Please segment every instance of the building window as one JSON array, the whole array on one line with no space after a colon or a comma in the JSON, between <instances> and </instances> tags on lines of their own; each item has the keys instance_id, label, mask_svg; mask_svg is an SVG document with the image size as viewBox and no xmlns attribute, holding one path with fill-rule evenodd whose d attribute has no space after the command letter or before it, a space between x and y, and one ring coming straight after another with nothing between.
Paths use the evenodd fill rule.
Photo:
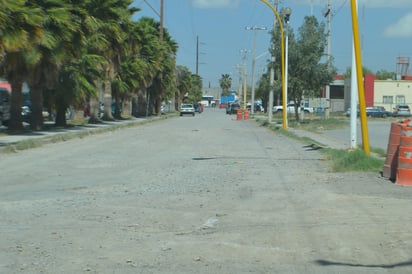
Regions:
<instances>
[{"instance_id":1,"label":"building window","mask_svg":"<svg viewBox=\"0 0 412 274\"><path fill-rule=\"evenodd\" d=\"M393 104L393 96L383 96L383 104Z\"/></svg>"},{"instance_id":2,"label":"building window","mask_svg":"<svg viewBox=\"0 0 412 274\"><path fill-rule=\"evenodd\" d=\"M405 104L405 96L401 95L397 95L396 98L396 104Z\"/></svg>"}]
</instances>

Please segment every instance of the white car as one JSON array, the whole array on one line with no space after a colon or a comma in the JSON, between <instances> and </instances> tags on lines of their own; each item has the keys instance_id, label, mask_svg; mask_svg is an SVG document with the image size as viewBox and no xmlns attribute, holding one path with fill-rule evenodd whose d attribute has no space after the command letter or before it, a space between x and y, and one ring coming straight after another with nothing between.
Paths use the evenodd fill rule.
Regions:
<instances>
[{"instance_id":1,"label":"white car","mask_svg":"<svg viewBox=\"0 0 412 274\"><path fill-rule=\"evenodd\" d=\"M183 104L181 105L180 116L183 116L183 114L192 114L190 115L195 116L195 109L193 104Z\"/></svg>"}]
</instances>

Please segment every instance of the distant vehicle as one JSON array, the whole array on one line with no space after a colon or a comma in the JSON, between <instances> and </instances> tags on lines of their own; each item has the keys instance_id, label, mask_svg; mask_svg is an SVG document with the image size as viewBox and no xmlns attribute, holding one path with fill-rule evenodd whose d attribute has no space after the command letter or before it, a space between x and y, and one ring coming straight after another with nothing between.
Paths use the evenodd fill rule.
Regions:
<instances>
[{"instance_id":1,"label":"distant vehicle","mask_svg":"<svg viewBox=\"0 0 412 274\"><path fill-rule=\"evenodd\" d=\"M295 106L293 102L288 104L287 105L287 113L295 113ZM273 109L273 113L278 113L283 112L283 106L281 105L277 106L274 106ZM303 107L303 109L305 113L314 113L314 109L309 107ZM298 113L300 113L301 109L302 108L298 108ZM301 105L303 106L303 104Z\"/></svg>"},{"instance_id":2,"label":"distant vehicle","mask_svg":"<svg viewBox=\"0 0 412 274\"><path fill-rule=\"evenodd\" d=\"M8 126L10 119L10 96L9 91L5 88L0 88L0 124L3 124L4 126Z\"/></svg>"},{"instance_id":3,"label":"distant vehicle","mask_svg":"<svg viewBox=\"0 0 412 274\"><path fill-rule=\"evenodd\" d=\"M212 96L207 95L203 95L200 103L205 106L208 107L212 107L213 104L215 104L214 99L214 97Z\"/></svg>"},{"instance_id":4,"label":"distant vehicle","mask_svg":"<svg viewBox=\"0 0 412 274\"><path fill-rule=\"evenodd\" d=\"M396 117L402 116L403 117L407 117L411 116L411 112L410 109L408 105L397 105L395 109L394 108L393 116Z\"/></svg>"},{"instance_id":5,"label":"distant vehicle","mask_svg":"<svg viewBox=\"0 0 412 274\"><path fill-rule=\"evenodd\" d=\"M203 112L203 105L199 103L196 103L194 104L195 112L198 112L199 114Z\"/></svg>"},{"instance_id":6,"label":"distant vehicle","mask_svg":"<svg viewBox=\"0 0 412 274\"><path fill-rule=\"evenodd\" d=\"M230 114L236 114L237 112L240 108L240 104L236 102L235 102L231 104L230 107Z\"/></svg>"},{"instance_id":7,"label":"distant vehicle","mask_svg":"<svg viewBox=\"0 0 412 274\"><path fill-rule=\"evenodd\" d=\"M195 109L193 104L183 104L181 105L180 116L183 116L183 114L192 114L190 115L195 116Z\"/></svg>"},{"instance_id":8,"label":"distant vehicle","mask_svg":"<svg viewBox=\"0 0 412 274\"><path fill-rule=\"evenodd\" d=\"M231 114L231 103L227 103L226 108L226 114Z\"/></svg>"}]
</instances>

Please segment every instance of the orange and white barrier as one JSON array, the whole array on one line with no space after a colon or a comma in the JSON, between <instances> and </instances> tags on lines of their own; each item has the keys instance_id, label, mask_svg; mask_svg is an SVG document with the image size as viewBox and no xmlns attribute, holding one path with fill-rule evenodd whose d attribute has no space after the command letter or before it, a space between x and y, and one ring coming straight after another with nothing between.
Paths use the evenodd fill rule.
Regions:
<instances>
[{"instance_id":1,"label":"orange and white barrier","mask_svg":"<svg viewBox=\"0 0 412 274\"><path fill-rule=\"evenodd\" d=\"M401 185L405 185L412 186L412 124L408 123L403 123L401 126L400 139L400 143L398 153L398 158L396 174L396 184Z\"/></svg>"}]
</instances>

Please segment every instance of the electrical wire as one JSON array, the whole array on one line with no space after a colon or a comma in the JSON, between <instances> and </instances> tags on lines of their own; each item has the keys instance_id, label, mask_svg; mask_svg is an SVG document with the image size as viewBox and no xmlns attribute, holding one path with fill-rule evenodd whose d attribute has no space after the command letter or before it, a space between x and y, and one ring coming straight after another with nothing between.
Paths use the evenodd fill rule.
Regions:
<instances>
[{"instance_id":1,"label":"electrical wire","mask_svg":"<svg viewBox=\"0 0 412 274\"><path fill-rule=\"evenodd\" d=\"M336 12L333 12L333 16L335 16L340 13L344 6L347 4L348 0L344 0L342 4L334 11Z\"/></svg>"}]
</instances>

